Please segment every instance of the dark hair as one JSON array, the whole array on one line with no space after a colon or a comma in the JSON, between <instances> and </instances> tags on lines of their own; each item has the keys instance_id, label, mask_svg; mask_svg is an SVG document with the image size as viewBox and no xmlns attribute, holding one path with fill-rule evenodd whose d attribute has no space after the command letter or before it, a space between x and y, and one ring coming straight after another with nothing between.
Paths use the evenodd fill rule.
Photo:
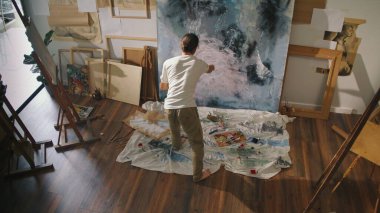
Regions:
<instances>
[{"instance_id":1,"label":"dark hair","mask_svg":"<svg viewBox=\"0 0 380 213\"><path fill-rule=\"evenodd\" d=\"M188 33L184 35L181 40L181 48L183 52L190 53L195 53L197 46L198 48L199 39L197 35L193 33Z\"/></svg>"}]
</instances>

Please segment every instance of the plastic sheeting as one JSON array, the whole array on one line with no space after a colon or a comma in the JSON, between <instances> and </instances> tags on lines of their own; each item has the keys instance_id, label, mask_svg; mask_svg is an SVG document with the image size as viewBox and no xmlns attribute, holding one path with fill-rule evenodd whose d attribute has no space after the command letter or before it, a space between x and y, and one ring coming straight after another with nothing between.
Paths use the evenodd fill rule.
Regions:
<instances>
[{"instance_id":1,"label":"plastic sheeting","mask_svg":"<svg viewBox=\"0 0 380 213\"><path fill-rule=\"evenodd\" d=\"M198 109L203 129L203 133L205 146L204 167L209 169L213 173L217 171L223 164L226 170L236 173L263 179L268 179L280 172L282 168L287 168L291 166L291 160L288 154L290 149L289 142L289 136L286 130L286 124L293 120L286 116L274 113L251 110L220 109L204 107L199 107ZM117 158L117 162L126 162L131 161L131 165L150 170L187 175L192 175L192 162L191 157L192 153L190 145L185 136L182 149L178 151L172 151L171 146L170 135L165 136L160 139L153 139L136 130L124 149ZM162 125L163 129L169 125L164 122L159 122L155 125ZM214 119L209 120L210 114ZM225 140L221 144L219 140Z\"/></svg>"}]
</instances>

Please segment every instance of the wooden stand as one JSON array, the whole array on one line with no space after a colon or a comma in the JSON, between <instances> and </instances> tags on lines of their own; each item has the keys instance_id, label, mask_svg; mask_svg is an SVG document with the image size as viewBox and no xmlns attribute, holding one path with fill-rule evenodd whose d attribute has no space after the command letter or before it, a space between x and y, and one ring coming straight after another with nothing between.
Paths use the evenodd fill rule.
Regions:
<instances>
[{"instance_id":1,"label":"wooden stand","mask_svg":"<svg viewBox=\"0 0 380 213\"><path fill-rule=\"evenodd\" d=\"M329 116L330 110L331 105L339 71L339 67L341 60L342 56L342 52L340 51L322 48L307 47L303 46L293 45L289 45L288 56L302 56L315 58L322 59L327 59L332 60L330 71L327 78L325 90L323 96L323 101L321 109L315 109L301 108L293 107L282 104L282 96L280 101L279 110L280 112L289 116L296 116L312 118L321 119L327 120Z\"/></svg>"},{"instance_id":2,"label":"wooden stand","mask_svg":"<svg viewBox=\"0 0 380 213\"><path fill-rule=\"evenodd\" d=\"M373 163L374 167L373 170L374 172L375 168L380 166L380 158L379 154L380 146L380 124L376 124L375 121L380 115L380 105L371 115L352 147L350 151L357 155L346 170L343 175L337 183L332 190L332 194L335 191L352 170L355 166L357 162L361 157ZM347 139L348 135L345 131L334 125L333 124L332 128L336 133L345 139ZM374 213L378 212L378 208L380 197L380 181L378 184L378 196Z\"/></svg>"},{"instance_id":3,"label":"wooden stand","mask_svg":"<svg viewBox=\"0 0 380 213\"><path fill-rule=\"evenodd\" d=\"M355 125L353 131L347 135L347 137L327 167L322 174L317 183L316 189L313 194L312 198L311 198L303 212L308 212L319 196L322 191L327 185L339 167L350 150L353 146L354 143L371 117L371 115L374 111L376 107L378 102L380 99L380 88L377 92L370 103L366 109L366 110L359 120Z\"/></svg>"},{"instance_id":4,"label":"wooden stand","mask_svg":"<svg viewBox=\"0 0 380 213\"><path fill-rule=\"evenodd\" d=\"M54 84L50 73L56 73L57 66L55 64L41 37L38 35L38 31L30 20L25 16L21 12L15 0L11 0L20 18L27 30L26 31L29 40L32 44L33 49L35 50L32 55L48 85L53 91L55 99L60 107L57 125L56 128L60 131L59 136L58 143L55 147L56 151L61 151L68 148L101 139L92 137L92 138L85 140L82 135L78 128L77 124L83 123L75 109L62 84L58 79ZM62 130L66 127L72 128L79 141L71 142L65 141L65 144L59 144ZM63 119L64 115L67 118L68 124L63 124ZM87 124L89 124L90 120L87 120ZM48 70L49 69L55 69L53 70Z\"/></svg>"},{"instance_id":5,"label":"wooden stand","mask_svg":"<svg viewBox=\"0 0 380 213\"><path fill-rule=\"evenodd\" d=\"M5 87L0 80L1 88L4 88L4 91L2 91L1 100L4 104L0 110L0 125L3 130L7 133L4 141L7 142L9 147L13 146L12 152L16 151L19 155L23 157L29 165L29 168L18 170L18 157L17 160L16 167L14 170L12 167L11 162L9 159L8 167L8 171L7 176L13 176L29 174L42 170L54 169L53 164L47 162L46 148L52 146L52 140L40 141L36 142L35 140L8 100L5 95ZM5 107L11 112L11 116L8 116ZM19 128L16 127L16 123L17 125ZM10 160L12 157L10 155ZM1 81L1 75L0 78Z\"/></svg>"},{"instance_id":6,"label":"wooden stand","mask_svg":"<svg viewBox=\"0 0 380 213\"><path fill-rule=\"evenodd\" d=\"M85 140L82 135L78 128L78 124L86 123L89 127L91 121L100 117L93 117L86 120L81 120L65 90L61 82L57 80L57 85L53 85L52 79L50 75L46 70L43 64L35 52L32 55L39 66L42 74L47 81L49 86L53 89L54 96L57 102L60 107L58 115L57 124L55 127L59 132L58 141L55 147L56 151L62 151L69 148L89 142L100 140L100 137L92 137ZM73 141L69 142L67 138L67 129L72 128L79 141ZM65 143L60 145L60 138L63 131L65 135ZM68 122L66 125L64 122L64 118L65 116Z\"/></svg>"}]
</instances>

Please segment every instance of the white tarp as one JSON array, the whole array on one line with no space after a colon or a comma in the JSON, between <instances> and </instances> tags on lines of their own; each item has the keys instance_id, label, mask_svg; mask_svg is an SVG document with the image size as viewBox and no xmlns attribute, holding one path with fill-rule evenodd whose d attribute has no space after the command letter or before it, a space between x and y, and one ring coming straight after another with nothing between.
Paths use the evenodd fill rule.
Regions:
<instances>
[{"instance_id":1,"label":"white tarp","mask_svg":"<svg viewBox=\"0 0 380 213\"><path fill-rule=\"evenodd\" d=\"M220 109L204 107L199 107L198 109L203 129L203 133L205 146L204 168L209 168L213 174L224 164L225 169L232 172L263 179L271 178L284 168L290 167L291 161L288 153L290 149L289 144L289 136L286 130L286 124L292 120L286 116L274 113L251 110L244 110ZM186 138L181 150L172 152L171 147L170 134L158 140L149 137L138 131L135 131L124 149L117 158L117 162L126 162L131 161L131 165L151 170L188 175L192 175L191 147ZM206 117L211 114L224 122L213 122ZM166 129L169 125L161 120L156 123Z\"/></svg>"}]
</instances>

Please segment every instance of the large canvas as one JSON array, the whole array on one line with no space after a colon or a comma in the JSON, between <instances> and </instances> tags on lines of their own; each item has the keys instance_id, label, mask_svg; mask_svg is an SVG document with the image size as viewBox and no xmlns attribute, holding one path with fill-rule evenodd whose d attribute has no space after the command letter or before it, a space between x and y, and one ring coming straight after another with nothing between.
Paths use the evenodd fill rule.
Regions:
<instances>
[{"instance_id":1,"label":"large canvas","mask_svg":"<svg viewBox=\"0 0 380 213\"><path fill-rule=\"evenodd\" d=\"M197 57L202 59L209 64L215 64L216 70L211 74L203 75L197 85L195 96L198 106L205 106L223 108L242 108L276 112L279 104L284 76L285 66L294 4L294 0L190 0L186 1L172 0L157 0L158 10L158 57L159 75L161 74L163 62L169 58L181 54L179 43L182 36L188 32L196 33L200 38L200 45L196 53ZM165 93L161 92L160 97L165 98Z\"/></svg>"}]
</instances>

